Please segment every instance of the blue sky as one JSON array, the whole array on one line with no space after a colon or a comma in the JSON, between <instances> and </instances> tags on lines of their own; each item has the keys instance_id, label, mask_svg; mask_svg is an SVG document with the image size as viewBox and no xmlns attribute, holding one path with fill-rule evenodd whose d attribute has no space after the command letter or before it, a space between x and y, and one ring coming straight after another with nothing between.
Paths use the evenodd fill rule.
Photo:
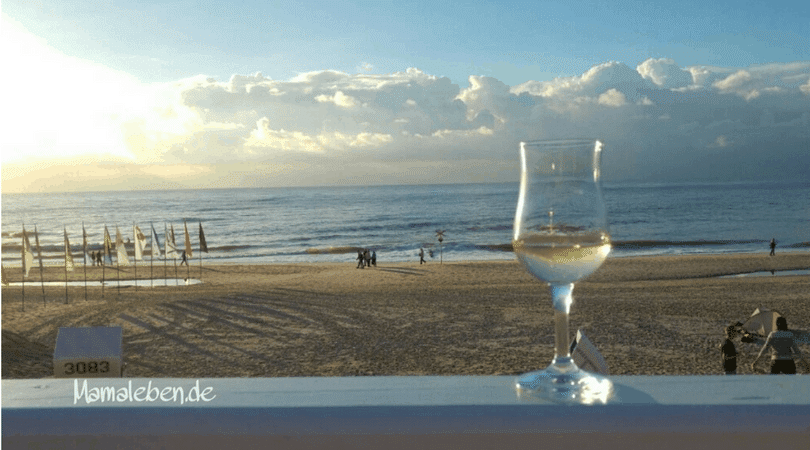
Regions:
<instances>
[{"instance_id":1,"label":"blue sky","mask_svg":"<svg viewBox=\"0 0 810 450\"><path fill-rule=\"evenodd\" d=\"M11 100L4 108L4 152L3 191L265 185L269 177L281 184L362 184L394 179L401 183L511 180L511 146L520 139L552 137L559 130L610 136L620 149L605 162L617 179L638 179L673 172L688 177L689 160L704 156L718 166L727 155L742 161L733 171L727 168L718 178L773 178L775 173L757 173L757 167L799 157L801 162L784 168L794 177L808 175L806 117L810 112L810 8L803 2L437 2L120 2L72 1L48 2L9 0L2 2L4 68L2 88ZM761 155L761 146L785 135L771 158ZM90 175L81 167L104 163L104 175ZM73 174L74 183L52 182L67 171ZM711 169L691 175L711 179Z\"/></svg>"},{"instance_id":2,"label":"blue sky","mask_svg":"<svg viewBox=\"0 0 810 450\"><path fill-rule=\"evenodd\" d=\"M545 81L554 77L579 75L594 65L613 60L635 65L649 58L669 57L683 66L700 65L735 67L810 59L810 8L802 2L730 2L726 1L634 2L440 2L430 1L408 2L263 2L97 2L93 1L21 2L12 0L3 3L3 12L65 54L98 62L131 74L145 82L166 81L202 74L227 80L233 74L261 72L275 79L290 79L298 73L329 69L355 74L363 64L370 64L373 72L388 73L416 67L464 86L469 75L488 75L512 85L531 80Z\"/></svg>"}]
</instances>

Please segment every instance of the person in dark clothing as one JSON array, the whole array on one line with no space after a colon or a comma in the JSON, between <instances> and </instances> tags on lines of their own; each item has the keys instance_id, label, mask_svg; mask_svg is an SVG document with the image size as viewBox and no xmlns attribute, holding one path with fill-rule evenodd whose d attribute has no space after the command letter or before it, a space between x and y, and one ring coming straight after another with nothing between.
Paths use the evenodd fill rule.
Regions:
<instances>
[{"instance_id":1,"label":"person in dark clothing","mask_svg":"<svg viewBox=\"0 0 810 450\"><path fill-rule=\"evenodd\" d=\"M770 256L774 256L775 254L776 241L773 237L772 240L770 242Z\"/></svg>"},{"instance_id":2,"label":"person in dark clothing","mask_svg":"<svg viewBox=\"0 0 810 450\"><path fill-rule=\"evenodd\" d=\"M360 250L358 250L357 258L358 264L356 268L359 268L364 269L364 259L363 252Z\"/></svg>"},{"instance_id":3,"label":"person in dark clothing","mask_svg":"<svg viewBox=\"0 0 810 450\"><path fill-rule=\"evenodd\" d=\"M426 262L424 258L424 251L421 247L419 253L420 261L420 265Z\"/></svg>"},{"instance_id":4,"label":"person in dark clothing","mask_svg":"<svg viewBox=\"0 0 810 450\"><path fill-rule=\"evenodd\" d=\"M182 251L181 254L181 261L180 265L182 265L184 264L188 266L188 264L187 255L185 251Z\"/></svg>"},{"instance_id":5,"label":"person in dark clothing","mask_svg":"<svg viewBox=\"0 0 810 450\"><path fill-rule=\"evenodd\" d=\"M371 258L371 264L376 267L376 251L372 251Z\"/></svg>"},{"instance_id":6,"label":"person in dark clothing","mask_svg":"<svg viewBox=\"0 0 810 450\"><path fill-rule=\"evenodd\" d=\"M777 330L771 332L757 357L751 365L753 371L756 363L769 347L772 351L771 369L770 374L796 374L796 368L794 359L803 360L802 355L794 340L794 336L792 332L788 330L786 319L783 317L777 317L776 322Z\"/></svg>"},{"instance_id":7,"label":"person in dark clothing","mask_svg":"<svg viewBox=\"0 0 810 450\"><path fill-rule=\"evenodd\" d=\"M726 337L724 341L720 346L722 358L723 368L726 375L731 375L736 374L737 362L737 354L735 346L732 340L736 337L737 333L733 326L728 326L725 330Z\"/></svg>"}]
</instances>

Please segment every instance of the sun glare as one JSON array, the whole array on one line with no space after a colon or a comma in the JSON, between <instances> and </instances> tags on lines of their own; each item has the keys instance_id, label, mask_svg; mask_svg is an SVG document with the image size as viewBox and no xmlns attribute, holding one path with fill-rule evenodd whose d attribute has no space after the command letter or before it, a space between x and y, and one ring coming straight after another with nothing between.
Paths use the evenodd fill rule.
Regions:
<instances>
[{"instance_id":1,"label":"sun glare","mask_svg":"<svg viewBox=\"0 0 810 450\"><path fill-rule=\"evenodd\" d=\"M132 77L95 63L67 56L48 46L44 40L32 35L19 25L3 16L1 45L4 68L0 76L4 102L2 124L3 163L20 162L93 155L133 159L122 138L121 124L129 115L143 111L143 94L146 88Z\"/></svg>"}]
</instances>

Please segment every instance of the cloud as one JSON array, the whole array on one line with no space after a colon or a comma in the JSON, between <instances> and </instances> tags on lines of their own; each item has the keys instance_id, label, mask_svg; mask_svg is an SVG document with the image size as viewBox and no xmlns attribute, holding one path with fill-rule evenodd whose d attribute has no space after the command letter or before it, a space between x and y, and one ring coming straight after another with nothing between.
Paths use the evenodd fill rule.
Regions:
<instances>
[{"instance_id":1,"label":"cloud","mask_svg":"<svg viewBox=\"0 0 810 450\"><path fill-rule=\"evenodd\" d=\"M346 95L340 91L336 91L334 95L329 96L324 94L315 97L315 100L322 103L333 103L340 107L347 108L351 108L357 105L357 101L353 97Z\"/></svg>"},{"instance_id":2,"label":"cloud","mask_svg":"<svg viewBox=\"0 0 810 450\"><path fill-rule=\"evenodd\" d=\"M599 95L598 99L598 103L602 105L613 107L619 107L624 105L627 103L625 95L614 88L612 88L607 91Z\"/></svg>"},{"instance_id":3,"label":"cloud","mask_svg":"<svg viewBox=\"0 0 810 450\"><path fill-rule=\"evenodd\" d=\"M288 80L273 80L260 73L233 76L224 81L202 76L138 88L139 97L125 97L118 117L103 126L84 124L82 112L70 121L76 135L116 137L128 156L115 164L127 166L106 175L138 180L137 186L165 186L230 185L239 186L360 183L496 181L516 179L516 151L518 140L598 135L608 143L604 159L605 179L722 179L771 177L781 169L780 176L809 177L810 61L740 68L680 67L671 59L646 60L634 68L619 62L605 62L580 75L509 86L492 77L470 76L465 88L415 68L389 74L347 73L330 70L307 72ZM40 170L20 167L11 172L3 164L3 189L54 189ZM37 124L42 134L59 128L59 121L43 114ZM91 189L100 182L77 165L71 172ZM695 164L716 157L728 158L725 163ZM767 157L772 171L764 171L762 161ZM16 86L17 90L35 92L34 87ZM54 81L61 90L71 89ZM30 182L31 172L39 182Z\"/></svg>"},{"instance_id":4,"label":"cloud","mask_svg":"<svg viewBox=\"0 0 810 450\"><path fill-rule=\"evenodd\" d=\"M593 67L580 76L557 78L552 81L546 82L529 81L513 88L512 92L526 92L536 96L550 98L571 100L577 98L595 97L611 89L615 90L633 98L637 97L636 93L647 85L639 72L622 63L616 62L607 62Z\"/></svg>"},{"instance_id":5,"label":"cloud","mask_svg":"<svg viewBox=\"0 0 810 450\"><path fill-rule=\"evenodd\" d=\"M809 77L807 83L804 84L800 86L800 91L807 95L810 96L810 79Z\"/></svg>"},{"instance_id":6,"label":"cloud","mask_svg":"<svg viewBox=\"0 0 810 450\"><path fill-rule=\"evenodd\" d=\"M678 67L672 59L661 58L663 59L649 59L637 66L636 71L645 79L650 81L659 88L671 89L682 88L693 84L693 74L689 71Z\"/></svg>"},{"instance_id":7,"label":"cloud","mask_svg":"<svg viewBox=\"0 0 810 450\"><path fill-rule=\"evenodd\" d=\"M753 87L751 82L753 78L749 71L741 70L725 78L714 83L714 87L718 88L721 93L735 93L743 97L747 100L755 98L759 96L759 91Z\"/></svg>"},{"instance_id":8,"label":"cloud","mask_svg":"<svg viewBox=\"0 0 810 450\"><path fill-rule=\"evenodd\" d=\"M707 147L712 148L722 148L727 147L732 144L731 143L728 138L724 135L721 135L716 138L714 142Z\"/></svg>"},{"instance_id":9,"label":"cloud","mask_svg":"<svg viewBox=\"0 0 810 450\"><path fill-rule=\"evenodd\" d=\"M736 71L711 83L720 93L737 95L749 101L764 95L774 96L802 92L806 93L807 90L802 83L808 82L808 73L810 73L810 63L804 62L795 62L781 65L773 64L753 67Z\"/></svg>"},{"instance_id":10,"label":"cloud","mask_svg":"<svg viewBox=\"0 0 810 450\"><path fill-rule=\"evenodd\" d=\"M245 141L245 147L260 149L274 153L277 151L323 153L329 150L343 150L347 147L377 147L392 141L392 136L387 134L363 132L354 135L346 134L337 131L327 132L311 135L296 131L274 130L270 128L271 124L268 118L264 117L257 122L256 128ZM250 150L253 154L259 150Z\"/></svg>"}]
</instances>

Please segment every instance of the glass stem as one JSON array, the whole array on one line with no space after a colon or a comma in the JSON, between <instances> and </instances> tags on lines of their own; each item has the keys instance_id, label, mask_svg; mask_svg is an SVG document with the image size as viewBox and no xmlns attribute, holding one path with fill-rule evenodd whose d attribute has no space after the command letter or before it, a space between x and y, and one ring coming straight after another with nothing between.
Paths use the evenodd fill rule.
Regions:
<instances>
[{"instance_id":1,"label":"glass stem","mask_svg":"<svg viewBox=\"0 0 810 450\"><path fill-rule=\"evenodd\" d=\"M569 316L570 307L573 300L572 293L574 286L573 282L568 284L551 284L551 290L555 319L555 356L552 365L557 366L567 366L573 363L570 353Z\"/></svg>"}]
</instances>

